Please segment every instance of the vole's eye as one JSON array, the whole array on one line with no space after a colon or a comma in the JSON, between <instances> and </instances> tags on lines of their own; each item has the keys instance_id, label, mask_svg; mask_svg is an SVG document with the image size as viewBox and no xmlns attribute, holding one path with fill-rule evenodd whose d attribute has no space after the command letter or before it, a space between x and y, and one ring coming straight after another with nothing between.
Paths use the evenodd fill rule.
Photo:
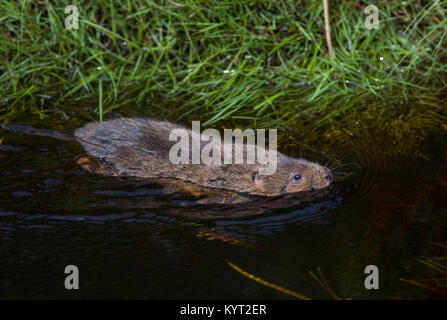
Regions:
<instances>
[{"instance_id":1,"label":"vole's eye","mask_svg":"<svg viewBox=\"0 0 447 320\"><path fill-rule=\"evenodd\" d=\"M302 179L302 175L299 174L295 174L293 178L294 181L300 181Z\"/></svg>"}]
</instances>

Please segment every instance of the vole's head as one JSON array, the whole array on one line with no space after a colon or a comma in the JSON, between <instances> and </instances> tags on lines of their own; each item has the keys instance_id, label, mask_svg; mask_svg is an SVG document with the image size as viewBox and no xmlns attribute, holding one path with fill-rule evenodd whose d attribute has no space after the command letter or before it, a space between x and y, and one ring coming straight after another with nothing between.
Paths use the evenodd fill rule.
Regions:
<instances>
[{"instance_id":1,"label":"vole's head","mask_svg":"<svg viewBox=\"0 0 447 320\"><path fill-rule=\"evenodd\" d=\"M316 163L313 163L305 160L286 157L278 159L276 172L270 175L260 175L256 172L252 175L255 192L262 195L271 196L308 191L312 191L326 188L332 184L332 176L329 169Z\"/></svg>"}]
</instances>

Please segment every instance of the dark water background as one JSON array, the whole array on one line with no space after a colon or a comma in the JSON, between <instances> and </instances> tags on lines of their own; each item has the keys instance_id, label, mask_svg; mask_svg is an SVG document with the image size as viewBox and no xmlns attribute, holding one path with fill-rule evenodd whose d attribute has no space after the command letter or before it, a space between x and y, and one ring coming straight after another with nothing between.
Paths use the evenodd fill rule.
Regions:
<instances>
[{"instance_id":1,"label":"dark water background","mask_svg":"<svg viewBox=\"0 0 447 320\"><path fill-rule=\"evenodd\" d=\"M160 187L154 184L135 184L131 181L92 175L81 170L73 160L83 152L77 144L44 137L19 135L1 130L3 140L0 149L0 298L80 298L233 299L288 299L292 297L249 279L229 266L229 262L265 280L315 299L332 297L310 276L309 271L318 274L319 267L335 293L342 298L364 299L439 298L439 294L404 283L398 279L424 279L436 276L436 272L419 262L415 258L446 256L443 249L429 242L446 241L446 153L444 136L437 134L430 139L430 144L419 144L408 152L400 153L388 146L386 135L382 142L350 144L334 143L332 151L344 154L344 172L356 172L337 181L334 188L326 195L311 201L277 203L259 202L232 205L198 204L190 197L180 194L162 194ZM378 266L380 273L380 289L369 291L364 288L364 267L372 264ZM76 265L80 272L80 290L67 291L64 287L66 265Z\"/></svg>"}]
</instances>

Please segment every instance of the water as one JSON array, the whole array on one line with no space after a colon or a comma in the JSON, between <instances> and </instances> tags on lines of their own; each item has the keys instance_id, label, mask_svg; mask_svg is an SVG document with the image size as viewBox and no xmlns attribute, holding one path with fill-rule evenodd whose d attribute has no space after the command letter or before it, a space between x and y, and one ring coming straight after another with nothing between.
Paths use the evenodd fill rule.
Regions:
<instances>
[{"instance_id":1,"label":"water","mask_svg":"<svg viewBox=\"0 0 447 320\"><path fill-rule=\"evenodd\" d=\"M352 164L344 167L344 172L356 173L336 182L334 189L312 200L280 199L240 204L201 204L185 194L164 194L159 185L152 183L136 183L130 180L90 175L75 165L75 158L83 152L77 144L45 137L27 136L1 131L0 136L4 136L0 151L0 298L119 298L200 299L238 298L249 299L294 299L288 295L253 281L230 267L229 263L265 280L315 299L332 297L308 272L318 273L319 268L333 291L342 298L364 299L425 298L440 297L439 293L422 289L404 282L400 278L413 280L433 278L438 274L414 258L446 256L441 248L428 242L446 241L446 150L443 138L439 136L429 145L418 144L408 152L398 153L386 143L378 144L371 140L334 141L326 152L344 154L344 161ZM379 266L381 289L369 291L364 288L364 268L370 264ZM64 287L66 265L77 265L80 273L80 290L67 291Z\"/></svg>"}]
</instances>

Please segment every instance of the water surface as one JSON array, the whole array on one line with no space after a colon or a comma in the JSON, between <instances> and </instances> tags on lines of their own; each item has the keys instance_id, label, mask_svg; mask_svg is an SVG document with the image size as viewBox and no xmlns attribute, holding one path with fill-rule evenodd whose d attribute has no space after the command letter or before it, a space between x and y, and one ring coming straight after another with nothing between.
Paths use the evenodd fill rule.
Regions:
<instances>
[{"instance_id":1,"label":"water surface","mask_svg":"<svg viewBox=\"0 0 447 320\"><path fill-rule=\"evenodd\" d=\"M446 154L444 140L439 135L429 146L420 144L413 148L412 156L364 139L347 143L334 142L333 150L345 154L344 179L339 179L327 194L310 201L256 201L246 204L201 204L186 194L164 194L160 186L153 183L136 183L130 180L92 175L80 169L74 159L83 152L77 144L45 137L27 136L1 131L3 142L0 146L0 298L76 298L235 299L294 299L289 296L245 277L229 266L229 262L267 281L316 299L331 297L309 274L320 269L335 293L341 297L372 299L428 298L440 295L405 283L399 279L422 279L437 275L414 258L442 256L441 248L430 243L445 241L446 199ZM372 264L378 266L380 273L380 289L371 291L364 289L364 267ZM66 265L76 265L80 272L80 290L67 291L64 287Z\"/></svg>"}]
</instances>

